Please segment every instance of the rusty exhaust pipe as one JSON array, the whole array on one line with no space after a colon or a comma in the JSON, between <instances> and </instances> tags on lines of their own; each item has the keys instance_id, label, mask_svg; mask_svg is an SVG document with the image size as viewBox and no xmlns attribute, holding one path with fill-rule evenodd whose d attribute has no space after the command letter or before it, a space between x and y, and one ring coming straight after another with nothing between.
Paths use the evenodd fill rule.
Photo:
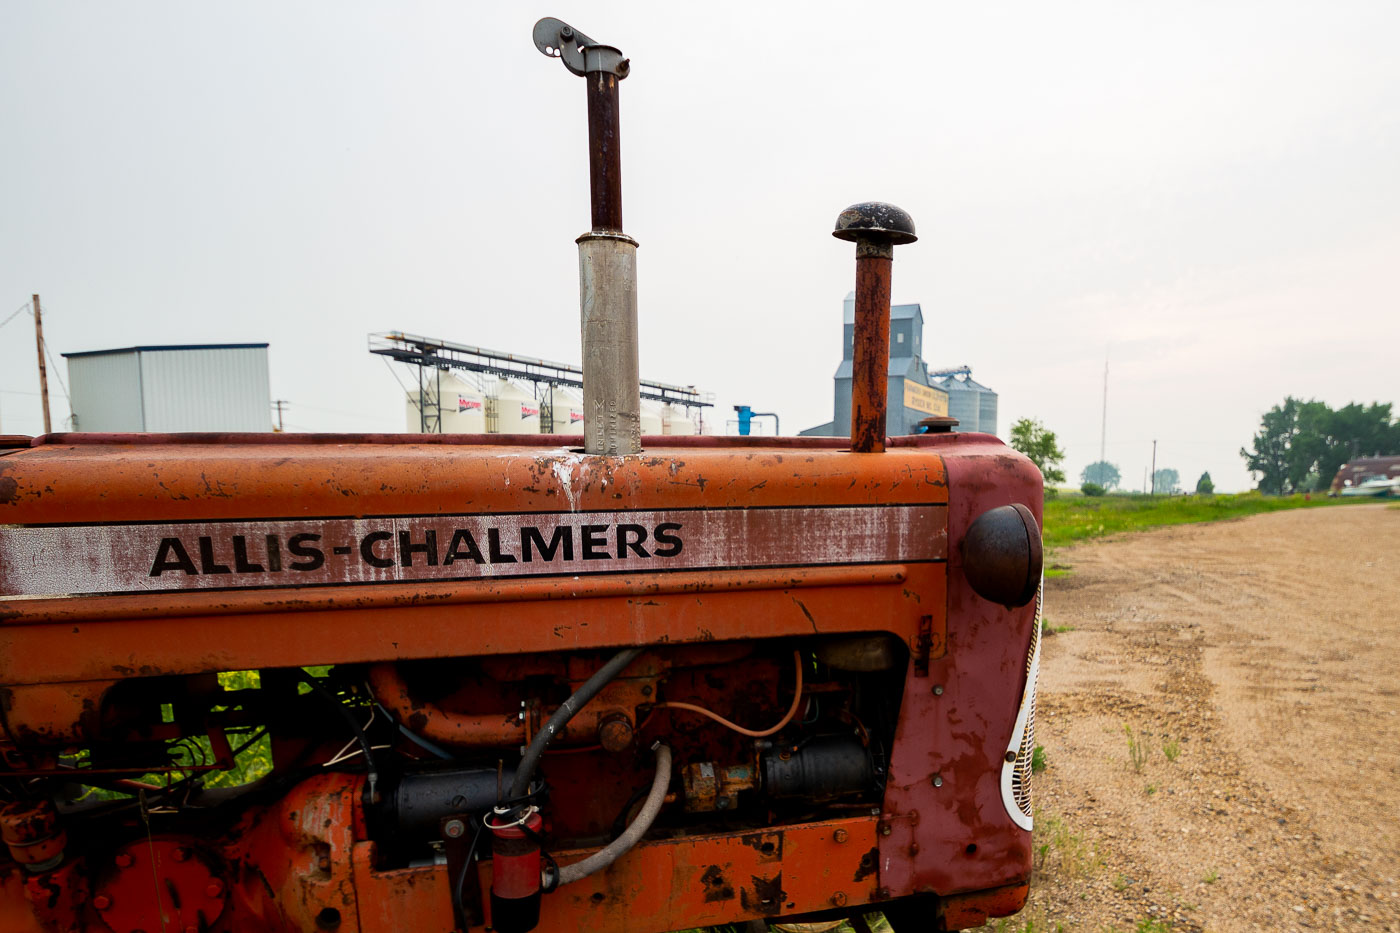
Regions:
<instances>
[{"instance_id":1,"label":"rusty exhaust pipe","mask_svg":"<svg viewBox=\"0 0 1400 933\"><path fill-rule=\"evenodd\" d=\"M585 453L624 455L640 452L640 394L636 284L636 243L622 229L619 84L630 72L630 63L617 48L599 44L556 18L543 18L534 26L533 37L537 49L550 58L559 58L570 72L585 78L588 111L590 183L592 229L578 238L583 372Z\"/></svg>"},{"instance_id":2,"label":"rusty exhaust pipe","mask_svg":"<svg viewBox=\"0 0 1400 933\"><path fill-rule=\"evenodd\" d=\"M865 202L848 207L838 216L833 236L856 243L857 268L855 288L851 442L852 452L883 452L885 448L889 361L891 282L893 246L916 242L914 223L909 214L893 205L876 202Z\"/></svg>"}]
</instances>

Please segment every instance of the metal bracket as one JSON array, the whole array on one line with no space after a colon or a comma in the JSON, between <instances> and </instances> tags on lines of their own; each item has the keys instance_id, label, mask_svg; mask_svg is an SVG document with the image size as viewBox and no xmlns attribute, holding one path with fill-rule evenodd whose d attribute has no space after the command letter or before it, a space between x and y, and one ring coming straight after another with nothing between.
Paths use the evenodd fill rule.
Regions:
<instances>
[{"instance_id":1,"label":"metal bracket","mask_svg":"<svg viewBox=\"0 0 1400 933\"><path fill-rule=\"evenodd\" d=\"M547 17L537 22L533 30L533 41L538 50L548 57L561 59L566 68L574 75L582 76L589 73L601 72L611 74L620 79L626 78L630 71L630 63L617 48L600 44L557 18Z\"/></svg>"}]
</instances>

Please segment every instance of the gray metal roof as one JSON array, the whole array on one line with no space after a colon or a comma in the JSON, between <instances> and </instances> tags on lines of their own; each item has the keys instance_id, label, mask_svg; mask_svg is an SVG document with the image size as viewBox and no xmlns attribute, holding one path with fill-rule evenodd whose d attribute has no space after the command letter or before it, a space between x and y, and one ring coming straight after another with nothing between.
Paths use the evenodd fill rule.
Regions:
<instances>
[{"instance_id":1,"label":"gray metal roof","mask_svg":"<svg viewBox=\"0 0 1400 933\"><path fill-rule=\"evenodd\" d=\"M269 347L269 342L257 343L217 344L191 345L146 345L115 349L111 349L62 353L63 358L75 358L140 352L203 350L256 349L265 349Z\"/></svg>"}]
</instances>

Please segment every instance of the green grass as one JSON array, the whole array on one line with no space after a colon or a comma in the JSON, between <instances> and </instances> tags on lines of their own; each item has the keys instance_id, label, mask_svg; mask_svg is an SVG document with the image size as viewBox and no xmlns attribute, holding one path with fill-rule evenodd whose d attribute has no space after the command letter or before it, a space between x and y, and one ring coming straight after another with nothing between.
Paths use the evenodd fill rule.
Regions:
<instances>
[{"instance_id":1,"label":"green grass","mask_svg":"<svg viewBox=\"0 0 1400 933\"><path fill-rule=\"evenodd\" d=\"M1050 814L1036 813L1034 834L1036 868L1042 872L1050 872L1070 880L1088 877L1096 873L1103 865L1103 857L1094 845L1072 830L1062 818Z\"/></svg>"},{"instance_id":2,"label":"green grass","mask_svg":"<svg viewBox=\"0 0 1400 933\"><path fill-rule=\"evenodd\" d=\"M1051 549L1098 537L1168 525L1213 521L1295 508L1327 507L1375 500L1330 498L1324 495L1265 496L1255 492L1232 495L1195 496L1152 496L1117 494L1100 497L1066 496L1046 500L1044 508L1044 544Z\"/></svg>"}]
</instances>

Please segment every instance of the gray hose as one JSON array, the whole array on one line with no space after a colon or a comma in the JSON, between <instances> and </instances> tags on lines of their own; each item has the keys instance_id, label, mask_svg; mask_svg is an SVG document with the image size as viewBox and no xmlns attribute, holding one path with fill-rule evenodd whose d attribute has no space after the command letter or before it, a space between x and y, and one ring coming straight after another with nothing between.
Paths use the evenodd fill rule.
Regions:
<instances>
[{"instance_id":1,"label":"gray hose","mask_svg":"<svg viewBox=\"0 0 1400 933\"><path fill-rule=\"evenodd\" d=\"M510 791L510 798L517 799L523 797L528 790L539 761L547 745L578 711L645 650L642 646L622 650L590 677L559 707L533 739L527 749L516 771Z\"/></svg>"},{"instance_id":2,"label":"gray hose","mask_svg":"<svg viewBox=\"0 0 1400 933\"><path fill-rule=\"evenodd\" d=\"M578 862L558 868L555 887L576 881L606 868L636 845L648 831L662 807L669 784L672 758L669 747L659 743L656 748L656 770L651 789L636 818L621 835L606 847Z\"/></svg>"}]
</instances>

